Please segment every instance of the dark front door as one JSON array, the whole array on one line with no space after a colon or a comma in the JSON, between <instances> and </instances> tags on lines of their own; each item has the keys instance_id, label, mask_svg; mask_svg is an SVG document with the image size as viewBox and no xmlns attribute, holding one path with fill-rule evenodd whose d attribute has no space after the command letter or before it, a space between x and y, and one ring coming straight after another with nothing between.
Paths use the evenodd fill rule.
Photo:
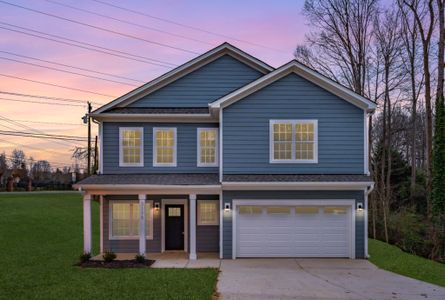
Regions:
<instances>
[{"instance_id":1,"label":"dark front door","mask_svg":"<svg viewBox=\"0 0 445 300\"><path fill-rule=\"evenodd\" d=\"M165 214L165 250L184 250L184 215L183 217L184 209L184 205L178 205L166 205L165 208L166 213Z\"/></svg>"}]
</instances>

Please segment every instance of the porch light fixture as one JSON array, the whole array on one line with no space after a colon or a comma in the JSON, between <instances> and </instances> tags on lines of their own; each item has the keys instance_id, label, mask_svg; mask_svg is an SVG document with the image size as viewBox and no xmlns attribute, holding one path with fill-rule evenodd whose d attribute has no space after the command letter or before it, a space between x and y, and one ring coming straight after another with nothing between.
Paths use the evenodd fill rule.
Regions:
<instances>
[{"instance_id":1,"label":"porch light fixture","mask_svg":"<svg viewBox=\"0 0 445 300\"><path fill-rule=\"evenodd\" d=\"M159 202L155 202L154 205L155 210L158 211L160 207Z\"/></svg>"},{"instance_id":2,"label":"porch light fixture","mask_svg":"<svg viewBox=\"0 0 445 300\"><path fill-rule=\"evenodd\" d=\"M229 212L231 208L231 204L227 202L224 204L224 210L225 212Z\"/></svg>"},{"instance_id":3,"label":"porch light fixture","mask_svg":"<svg viewBox=\"0 0 445 300\"><path fill-rule=\"evenodd\" d=\"M363 211L363 203L362 202L358 202L357 205L357 210L359 211Z\"/></svg>"}]
</instances>

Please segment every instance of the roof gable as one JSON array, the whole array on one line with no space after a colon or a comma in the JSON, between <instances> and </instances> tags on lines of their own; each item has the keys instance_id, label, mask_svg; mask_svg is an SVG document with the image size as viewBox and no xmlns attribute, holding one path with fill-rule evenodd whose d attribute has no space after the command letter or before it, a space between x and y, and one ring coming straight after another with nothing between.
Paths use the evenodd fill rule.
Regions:
<instances>
[{"instance_id":1,"label":"roof gable","mask_svg":"<svg viewBox=\"0 0 445 300\"><path fill-rule=\"evenodd\" d=\"M145 96L152 93L181 78L203 67L225 55L230 55L231 57L264 74L271 72L273 68L265 63L233 46L227 43L223 43L223 44L201 55L155 79L139 87L101 107L94 111L93 114L99 114L115 107L125 107Z\"/></svg>"},{"instance_id":2,"label":"roof gable","mask_svg":"<svg viewBox=\"0 0 445 300\"><path fill-rule=\"evenodd\" d=\"M302 64L295 60L293 60L270 73L219 99L209 105L211 109L217 109L226 107L265 87L278 80L290 74L294 73L324 89L344 100L368 112L372 112L376 109L376 104L368 99L339 84Z\"/></svg>"}]
</instances>

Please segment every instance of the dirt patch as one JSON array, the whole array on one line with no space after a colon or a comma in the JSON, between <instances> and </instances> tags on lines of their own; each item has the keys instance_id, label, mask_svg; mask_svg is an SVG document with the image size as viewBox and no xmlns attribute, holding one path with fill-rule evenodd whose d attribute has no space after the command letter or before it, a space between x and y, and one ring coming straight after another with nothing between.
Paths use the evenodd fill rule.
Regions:
<instances>
[{"instance_id":1,"label":"dirt patch","mask_svg":"<svg viewBox=\"0 0 445 300\"><path fill-rule=\"evenodd\" d=\"M154 260L147 260L144 262L138 262L135 260L116 260L109 262L93 260L91 260L81 263L77 263L76 266L79 266L85 268L108 268L112 269L127 268L148 268L156 261Z\"/></svg>"}]
</instances>

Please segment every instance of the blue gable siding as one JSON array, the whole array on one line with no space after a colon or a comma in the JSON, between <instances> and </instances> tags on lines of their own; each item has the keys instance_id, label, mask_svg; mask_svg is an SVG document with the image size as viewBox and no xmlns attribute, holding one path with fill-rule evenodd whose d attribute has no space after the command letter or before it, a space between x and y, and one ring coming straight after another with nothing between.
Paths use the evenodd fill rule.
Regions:
<instances>
[{"instance_id":1,"label":"blue gable siding","mask_svg":"<svg viewBox=\"0 0 445 300\"><path fill-rule=\"evenodd\" d=\"M162 88L130 104L128 107L207 107L208 103L212 102L221 97L243 86L244 85L257 79L263 75L262 73L241 62L229 55L225 55L212 62L192 72Z\"/></svg>"},{"instance_id":2,"label":"blue gable siding","mask_svg":"<svg viewBox=\"0 0 445 300\"><path fill-rule=\"evenodd\" d=\"M223 164L225 174L362 174L364 170L364 111L299 76L291 74L225 108L223 112ZM318 163L299 163L273 164L269 163L269 123L270 119L318 119Z\"/></svg>"},{"instance_id":3,"label":"blue gable siding","mask_svg":"<svg viewBox=\"0 0 445 300\"><path fill-rule=\"evenodd\" d=\"M232 206L232 201L238 199L257 199L255 200L284 199L288 200L291 199L306 199L304 200L312 199L317 200L321 199L326 200L349 199L355 199L355 202L364 202L364 191L360 190L361 191L223 191L223 203L230 203ZM223 258L232 258L232 248L233 244L232 235L233 231L232 214L236 212L233 210L227 212L223 211ZM356 258L365 258L365 227L364 214L357 213L355 219L355 250Z\"/></svg>"},{"instance_id":4,"label":"blue gable siding","mask_svg":"<svg viewBox=\"0 0 445 300\"><path fill-rule=\"evenodd\" d=\"M218 173L218 167L197 167L197 128L203 128L218 127L218 124L214 123L207 124L201 123L197 124L193 123L148 123L104 122L103 129L103 174L123 174L162 173ZM144 127L144 167L119 167L119 127ZM177 127L177 167L153 167L153 127Z\"/></svg>"}]
</instances>

